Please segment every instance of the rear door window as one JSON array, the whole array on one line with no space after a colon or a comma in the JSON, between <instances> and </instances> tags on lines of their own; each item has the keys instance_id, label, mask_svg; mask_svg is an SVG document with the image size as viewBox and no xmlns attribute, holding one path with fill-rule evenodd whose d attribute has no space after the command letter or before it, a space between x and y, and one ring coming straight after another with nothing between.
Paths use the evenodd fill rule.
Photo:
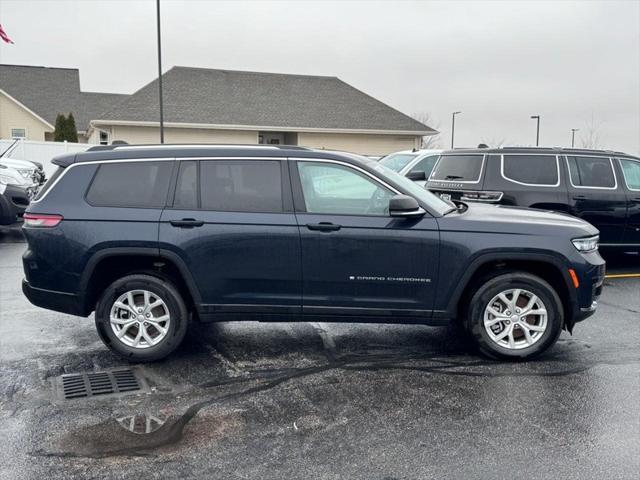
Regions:
<instances>
[{"instance_id":1,"label":"rear door window","mask_svg":"<svg viewBox=\"0 0 640 480\"><path fill-rule=\"evenodd\" d=\"M502 174L504 178L513 182L526 185L547 186L559 186L559 165L557 156L553 155L503 155L502 160Z\"/></svg>"},{"instance_id":2,"label":"rear door window","mask_svg":"<svg viewBox=\"0 0 640 480\"><path fill-rule=\"evenodd\" d=\"M94 206L156 208L161 207L165 205L173 164L172 161L139 161L135 162L112 163L108 162L101 164L86 195L87 202Z\"/></svg>"},{"instance_id":3,"label":"rear door window","mask_svg":"<svg viewBox=\"0 0 640 480\"><path fill-rule=\"evenodd\" d=\"M620 159L620 162L625 179L626 184L629 190L640 191L640 161L636 161L625 159Z\"/></svg>"},{"instance_id":4,"label":"rear door window","mask_svg":"<svg viewBox=\"0 0 640 480\"><path fill-rule=\"evenodd\" d=\"M217 160L201 161L200 168L200 179L201 205L202 209L218 211L249 212L283 212L283 193L280 162L267 160L253 161L235 160L231 161Z\"/></svg>"},{"instance_id":5,"label":"rear door window","mask_svg":"<svg viewBox=\"0 0 640 480\"><path fill-rule=\"evenodd\" d=\"M579 156L567 156L571 183L574 187L585 188L616 189L616 180L611 159L607 157Z\"/></svg>"},{"instance_id":6,"label":"rear door window","mask_svg":"<svg viewBox=\"0 0 640 480\"><path fill-rule=\"evenodd\" d=\"M484 161L484 156L477 154L466 155L445 155L441 156L429 180L458 182L463 183L478 183L481 177Z\"/></svg>"}]
</instances>

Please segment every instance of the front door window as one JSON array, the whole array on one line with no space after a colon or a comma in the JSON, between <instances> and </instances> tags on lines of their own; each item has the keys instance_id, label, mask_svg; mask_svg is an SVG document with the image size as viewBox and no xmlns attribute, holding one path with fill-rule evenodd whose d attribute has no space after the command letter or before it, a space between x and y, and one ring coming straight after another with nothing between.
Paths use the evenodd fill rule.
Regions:
<instances>
[{"instance_id":1,"label":"front door window","mask_svg":"<svg viewBox=\"0 0 640 480\"><path fill-rule=\"evenodd\" d=\"M389 200L395 194L393 192L357 170L341 165L321 162L300 162L298 165L305 204L307 213L324 214L369 215L388 215Z\"/></svg>"}]
</instances>

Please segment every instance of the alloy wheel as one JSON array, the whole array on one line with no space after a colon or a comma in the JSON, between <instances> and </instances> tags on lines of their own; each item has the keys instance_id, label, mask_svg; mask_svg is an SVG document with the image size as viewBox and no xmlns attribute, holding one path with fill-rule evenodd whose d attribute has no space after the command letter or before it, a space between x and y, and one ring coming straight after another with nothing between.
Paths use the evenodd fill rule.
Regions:
<instances>
[{"instance_id":1,"label":"alloy wheel","mask_svg":"<svg viewBox=\"0 0 640 480\"><path fill-rule=\"evenodd\" d=\"M547 328L548 313L546 307L540 297L525 289L510 289L501 292L492 299L485 308L483 321L486 332L492 341L504 348L515 350L526 348L532 346L542 338Z\"/></svg>"},{"instance_id":2,"label":"alloy wheel","mask_svg":"<svg viewBox=\"0 0 640 480\"><path fill-rule=\"evenodd\" d=\"M169 310L164 300L154 293L146 290L132 290L123 294L114 302L110 311L110 325L117 339L127 346L138 349L144 349L152 347L158 344L166 337L171 319Z\"/></svg>"}]
</instances>

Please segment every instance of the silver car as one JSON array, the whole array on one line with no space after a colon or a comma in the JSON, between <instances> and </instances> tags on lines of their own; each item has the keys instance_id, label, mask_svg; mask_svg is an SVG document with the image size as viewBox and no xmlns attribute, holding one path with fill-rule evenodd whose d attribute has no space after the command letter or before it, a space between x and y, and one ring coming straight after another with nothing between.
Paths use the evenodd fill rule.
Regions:
<instances>
[{"instance_id":1,"label":"silver car","mask_svg":"<svg viewBox=\"0 0 640 480\"><path fill-rule=\"evenodd\" d=\"M386 156L379 161L380 164L414 181L421 186L424 187L429 176L442 150L425 149L423 150L409 150L393 153Z\"/></svg>"}]
</instances>

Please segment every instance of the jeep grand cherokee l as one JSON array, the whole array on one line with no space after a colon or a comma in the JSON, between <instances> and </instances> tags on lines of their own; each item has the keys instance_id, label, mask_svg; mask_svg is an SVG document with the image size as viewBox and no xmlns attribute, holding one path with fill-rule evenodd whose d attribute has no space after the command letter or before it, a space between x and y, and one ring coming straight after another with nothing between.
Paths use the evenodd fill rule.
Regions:
<instances>
[{"instance_id":1,"label":"jeep grand cherokee l","mask_svg":"<svg viewBox=\"0 0 640 480\"><path fill-rule=\"evenodd\" d=\"M115 352L135 361L157 360L169 354L182 342L190 317L204 321L234 320L417 323L443 325L456 318L484 354L499 358L530 358L553 346L561 331L594 313L603 282L605 264L598 252L598 231L578 218L528 209L445 202L406 178L370 160L355 155L296 147L188 146L116 146L54 158L59 169L27 210L23 229L29 245L23 257L25 275L22 289L33 305L87 317L93 310L100 339Z\"/></svg>"},{"instance_id":2,"label":"jeep grand cherokee l","mask_svg":"<svg viewBox=\"0 0 640 480\"><path fill-rule=\"evenodd\" d=\"M588 221L600 231L601 246L609 248L621 248L640 251L640 158L618 152L595 150L548 148L525 148L507 147L498 149L472 149L456 150L443 153L432 173L426 188L447 199L493 203L551 210L565 212Z\"/></svg>"}]
</instances>

